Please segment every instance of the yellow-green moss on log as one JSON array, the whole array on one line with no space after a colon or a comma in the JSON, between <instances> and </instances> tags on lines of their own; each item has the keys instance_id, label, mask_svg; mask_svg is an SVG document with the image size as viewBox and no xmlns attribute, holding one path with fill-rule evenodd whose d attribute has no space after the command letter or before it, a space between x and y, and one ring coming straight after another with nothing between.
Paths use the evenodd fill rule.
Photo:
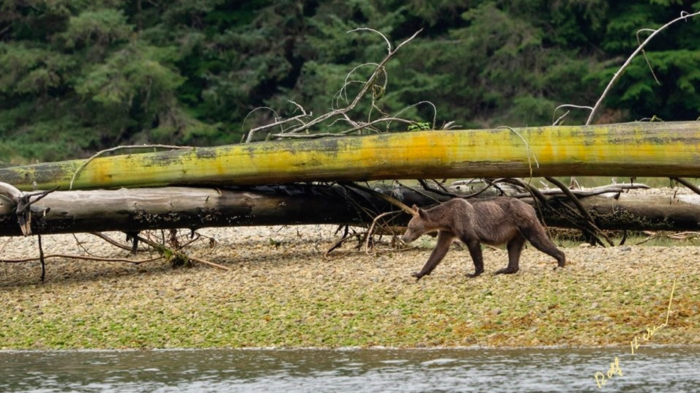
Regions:
<instances>
[{"instance_id":1,"label":"yellow-green moss on log","mask_svg":"<svg viewBox=\"0 0 700 393\"><path fill-rule=\"evenodd\" d=\"M429 131L349 137L279 141L96 158L81 170L74 182L72 189L206 184L211 185L253 185L307 181L353 181L410 178L556 176L700 176L700 122L667 122L663 123L632 123L592 126L570 126L450 131ZM86 160L76 160L0 169L0 180L24 190L35 188L46 189L58 186L67 190L72 177Z\"/></svg>"}]
</instances>

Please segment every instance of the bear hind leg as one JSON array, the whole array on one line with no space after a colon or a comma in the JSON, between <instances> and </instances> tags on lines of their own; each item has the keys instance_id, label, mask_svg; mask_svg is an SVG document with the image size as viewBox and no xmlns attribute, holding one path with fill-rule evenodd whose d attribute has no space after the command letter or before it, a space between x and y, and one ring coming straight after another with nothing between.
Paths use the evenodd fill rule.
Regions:
<instances>
[{"instance_id":1,"label":"bear hind leg","mask_svg":"<svg viewBox=\"0 0 700 393\"><path fill-rule=\"evenodd\" d=\"M566 263L566 258L564 252L557 248L555 244L550 240L542 226L537 221L537 224L528 228L522 228L521 231L524 237L537 249L542 252L551 256L557 260L559 267L564 267Z\"/></svg>"},{"instance_id":2,"label":"bear hind leg","mask_svg":"<svg viewBox=\"0 0 700 393\"><path fill-rule=\"evenodd\" d=\"M508 266L495 272L495 274L513 274L519 272L519 261L520 255L525 243L526 239L522 234L518 233L516 236L507 243L507 247L509 260Z\"/></svg>"}]
</instances>

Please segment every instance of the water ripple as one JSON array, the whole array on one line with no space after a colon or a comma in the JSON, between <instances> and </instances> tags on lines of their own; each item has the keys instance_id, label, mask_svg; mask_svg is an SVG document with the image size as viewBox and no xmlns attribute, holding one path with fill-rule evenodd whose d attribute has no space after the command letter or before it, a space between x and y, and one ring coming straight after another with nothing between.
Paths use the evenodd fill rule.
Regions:
<instances>
[{"instance_id":1,"label":"water ripple","mask_svg":"<svg viewBox=\"0 0 700 393\"><path fill-rule=\"evenodd\" d=\"M593 376L596 372L606 372L611 360L618 355L623 374L609 379L604 391L629 392L655 392L659 391L694 392L700 384L700 348L647 348L635 355L624 354L618 349L555 349L504 350L466 349L414 350L382 349L360 350L220 350L67 352L0 352L0 391L27 392L227 392L251 391L322 392L352 391L375 392L480 392L484 391L521 392L599 391Z\"/></svg>"}]
</instances>

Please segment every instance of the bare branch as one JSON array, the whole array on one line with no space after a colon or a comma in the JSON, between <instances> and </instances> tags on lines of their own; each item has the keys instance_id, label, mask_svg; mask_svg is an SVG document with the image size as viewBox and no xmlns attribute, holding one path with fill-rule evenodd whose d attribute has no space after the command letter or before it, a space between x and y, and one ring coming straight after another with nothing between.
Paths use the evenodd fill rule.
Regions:
<instances>
[{"instance_id":1,"label":"bare branch","mask_svg":"<svg viewBox=\"0 0 700 393\"><path fill-rule=\"evenodd\" d=\"M301 114L287 119L283 119L272 109L268 107L261 107L253 109L246 117L243 122L254 112L260 109L266 109L272 111L275 115L275 120L273 123L264 125L253 129L249 130L246 138L245 143L250 143L257 132L279 126L282 133L285 131L282 125L295 121L300 122L303 126L305 123L301 119L312 115L311 113L307 113L304 108L300 105L293 101L289 100L289 102L296 106L299 111L300 109Z\"/></svg>"},{"instance_id":2,"label":"bare branch","mask_svg":"<svg viewBox=\"0 0 700 393\"><path fill-rule=\"evenodd\" d=\"M230 271L231 269L225 266L199 258L193 257L185 254L180 251L169 249L162 244L159 244L149 239L136 235L135 239L136 238L141 242L147 244L152 247L162 255L171 255L171 258L176 258L180 259L184 261L193 261L204 264L221 269L222 270Z\"/></svg>"},{"instance_id":3,"label":"bare branch","mask_svg":"<svg viewBox=\"0 0 700 393\"><path fill-rule=\"evenodd\" d=\"M433 129L434 130L436 126L437 110L436 106L431 102L429 101L421 101L419 102L411 105L401 110L394 115L394 117L397 117L402 113L411 108L416 107L423 104L427 104L431 106L433 109L433 119L431 129Z\"/></svg>"},{"instance_id":4,"label":"bare branch","mask_svg":"<svg viewBox=\"0 0 700 393\"><path fill-rule=\"evenodd\" d=\"M700 188L697 187L688 181L682 178L676 178L678 177L674 178L670 179L673 180L683 185L695 193L699 195L700 195Z\"/></svg>"},{"instance_id":5,"label":"bare branch","mask_svg":"<svg viewBox=\"0 0 700 393\"><path fill-rule=\"evenodd\" d=\"M342 114L341 117L338 118L332 121L329 125L329 127L333 127L336 123L341 122L343 121L348 123L352 126L355 127L359 126L362 122L358 122L353 120L346 114Z\"/></svg>"},{"instance_id":6,"label":"bare branch","mask_svg":"<svg viewBox=\"0 0 700 393\"><path fill-rule=\"evenodd\" d=\"M417 31L410 37L397 46L395 50L393 51L394 53L400 49L400 48L414 39L417 35L421 33L423 29L422 28Z\"/></svg>"},{"instance_id":7,"label":"bare branch","mask_svg":"<svg viewBox=\"0 0 700 393\"><path fill-rule=\"evenodd\" d=\"M439 129L444 130L449 130L455 128L462 127L461 125L455 124L455 121L450 121L445 123L444 123L442 127Z\"/></svg>"},{"instance_id":8,"label":"bare branch","mask_svg":"<svg viewBox=\"0 0 700 393\"><path fill-rule=\"evenodd\" d=\"M344 185L351 188L358 189L374 196L380 198L393 205L399 208L409 215L414 216L417 214L414 210L396 199L367 187L361 186L355 183L348 183Z\"/></svg>"},{"instance_id":9,"label":"bare branch","mask_svg":"<svg viewBox=\"0 0 700 393\"><path fill-rule=\"evenodd\" d=\"M637 54L641 52L646 45L658 34L676 22L700 15L700 11L693 13L689 13L685 12L681 12L681 16L660 27L647 37L629 57L621 67L616 72L610 81L594 106L585 124L590 125L596 113L603 101L607 96L612 87L619 78L624 70L626 69Z\"/></svg>"},{"instance_id":10,"label":"bare branch","mask_svg":"<svg viewBox=\"0 0 700 393\"><path fill-rule=\"evenodd\" d=\"M287 138L317 138L331 136L347 135L355 132L369 129L373 132L382 132L374 125L381 124L386 124L387 131L393 122L399 122L414 125L418 122L398 118L399 115L410 108L418 105L427 104L433 107L433 119L431 128L435 129L437 120L437 111L435 105L427 101L423 101L403 109L392 118L375 103L384 95L388 85L388 75L385 65L397 52L401 48L417 37L422 30L418 30L411 36L394 48L386 35L374 29L362 27L348 31L348 33L359 32L370 32L379 35L387 45L387 54L379 63L369 62L354 67L345 77L342 87L333 95L330 111L314 118L311 113L307 113L302 106L290 100L302 114L283 120L273 109L266 107L256 108L255 110L265 109L272 111L275 115L274 122L249 130L244 142L252 142L255 134L261 131L269 130L275 127L280 127L280 132L267 135L276 139ZM308 133L311 129L327 121L330 122L329 128L339 121L346 121L352 127L339 133ZM353 120L349 115L368 94L371 94L370 108L366 122ZM373 68L371 74L365 79L352 79L357 76L359 70L369 66ZM355 84L360 84L359 89L351 101L348 96L348 88ZM375 111L379 111L379 119L372 120ZM346 104L341 108L341 101Z\"/></svg>"},{"instance_id":11,"label":"bare branch","mask_svg":"<svg viewBox=\"0 0 700 393\"><path fill-rule=\"evenodd\" d=\"M0 182L0 195L8 197L11 200L16 203L18 199L24 195L21 191L10 184L2 182Z\"/></svg>"},{"instance_id":12,"label":"bare branch","mask_svg":"<svg viewBox=\"0 0 700 393\"><path fill-rule=\"evenodd\" d=\"M559 123L571 112L567 110L567 111L553 122L552 125L555 126L559 125Z\"/></svg>"},{"instance_id":13,"label":"bare branch","mask_svg":"<svg viewBox=\"0 0 700 393\"><path fill-rule=\"evenodd\" d=\"M14 213L17 217L20 228L23 235L27 236L32 234L31 226L32 214L32 205L58 189L58 186L50 190L28 193L24 193L8 183L0 182L0 208L0 212L5 215ZM8 207L2 200L9 200L10 203ZM42 212L38 214L44 215L50 209L46 209Z\"/></svg>"},{"instance_id":14,"label":"bare branch","mask_svg":"<svg viewBox=\"0 0 700 393\"><path fill-rule=\"evenodd\" d=\"M593 110L593 108L589 106L576 105L570 104L565 104L557 106L553 112L553 125L556 125L570 112L568 111L563 115L560 117L555 121L554 122L554 117L557 111L561 108L565 108L584 109Z\"/></svg>"},{"instance_id":15,"label":"bare branch","mask_svg":"<svg viewBox=\"0 0 700 393\"><path fill-rule=\"evenodd\" d=\"M615 184L604 186L596 187L589 189L582 190L580 189L576 190L568 189L572 194L580 198L606 194L613 194L617 195L626 190L641 189L650 189L648 185L641 183L636 183L634 184ZM559 188L552 188L550 189L540 190L542 195L557 196L567 195ZM509 196L517 198L523 198L531 195L528 193L520 193L509 195ZM543 183L542 182L543 186L548 186Z\"/></svg>"},{"instance_id":16,"label":"bare branch","mask_svg":"<svg viewBox=\"0 0 700 393\"><path fill-rule=\"evenodd\" d=\"M576 207L578 209L579 213L585 220L592 231L594 233L598 234L606 240L610 246L614 246L614 245L610 238L603 232L598 228L593 219L586 208L582 205L578 198L571 192L568 187L556 179L552 177L545 177L546 180L556 185L569 199Z\"/></svg>"},{"instance_id":17,"label":"bare branch","mask_svg":"<svg viewBox=\"0 0 700 393\"><path fill-rule=\"evenodd\" d=\"M403 213L400 211L391 211L389 212L385 212L378 215L374 218L368 230L367 231L365 239L365 251L368 255L369 253L369 244L371 239L373 235L374 229L380 219L384 217L389 215L393 215Z\"/></svg>"},{"instance_id":18,"label":"bare branch","mask_svg":"<svg viewBox=\"0 0 700 393\"><path fill-rule=\"evenodd\" d=\"M276 126L278 121L280 117L277 112L273 109L269 107L264 106L255 108L248 113L243 120L241 124L241 131L245 133L244 128L245 123L250 115L259 110L267 110L271 111L274 115L274 123L270 125L266 125L263 127L272 127ZM260 127L249 131L246 139L246 143L249 143L252 138L252 134L254 134Z\"/></svg>"},{"instance_id":19,"label":"bare branch","mask_svg":"<svg viewBox=\"0 0 700 393\"><path fill-rule=\"evenodd\" d=\"M189 256L188 257L189 259L196 262L203 264L204 264L223 270L227 271L231 271L231 269L223 265L219 264L203 259L197 257Z\"/></svg>"},{"instance_id":20,"label":"bare branch","mask_svg":"<svg viewBox=\"0 0 700 393\"><path fill-rule=\"evenodd\" d=\"M50 255L44 255L43 259L52 258L57 258L72 259L92 261L103 262L109 262L128 263L136 265L156 261L164 258L160 256L155 258L144 260L134 260L119 258L108 258L100 257L65 254L52 254ZM35 257L33 258L22 258L18 259L8 258L0 258L0 263L21 263L39 261L41 257Z\"/></svg>"},{"instance_id":21,"label":"bare branch","mask_svg":"<svg viewBox=\"0 0 700 393\"><path fill-rule=\"evenodd\" d=\"M310 139L324 137L341 137L362 129L369 128L373 125L388 122L399 122L412 125L417 123L417 122L401 118L391 117L384 117L382 118L376 119L368 123L355 122L351 120L347 119L350 122L357 124L355 127L335 133L300 134L292 134L288 133L278 134L273 134L272 137L281 138Z\"/></svg>"},{"instance_id":22,"label":"bare branch","mask_svg":"<svg viewBox=\"0 0 700 393\"><path fill-rule=\"evenodd\" d=\"M661 84L658 79L654 72L650 62L647 56L645 51L642 49L642 54L652 75L654 79L658 85L662 85ZM636 32L636 36L638 44L639 45L641 45L641 42L639 34L641 32L649 32L653 33L657 30L651 29L641 29Z\"/></svg>"},{"instance_id":23,"label":"bare branch","mask_svg":"<svg viewBox=\"0 0 700 393\"><path fill-rule=\"evenodd\" d=\"M388 42L389 49L387 56L380 62L375 65L374 63L367 63L354 68L350 73L354 73L356 70L369 64L374 65L375 69L362 86L351 102L346 107L336 109L315 118L304 124L283 132L284 135L278 134L274 136L279 137L289 137L289 134L295 134L308 130L317 125L335 117L342 116L353 110L364 96L376 85L375 82L380 76L384 76L385 81L381 86L386 89L387 74L385 68L386 63L392 58L401 47L411 41L419 34L421 29L406 40L401 43L394 50ZM351 83L357 83L357 81L349 81L346 76L346 82L339 92L335 95L338 99L342 99L346 93L346 87ZM352 31L369 31L376 32L375 30L367 28L360 28ZM359 128L355 127L347 132L355 131ZM388 39L380 33L387 43Z\"/></svg>"},{"instance_id":24,"label":"bare branch","mask_svg":"<svg viewBox=\"0 0 700 393\"><path fill-rule=\"evenodd\" d=\"M387 44L387 49L389 54L393 53L392 52L392 46L389 40L385 35L378 31L377 30L365 27L360 27L346 32L348 33L359 32L363 31L367 31L375 33L379 35L384 39Z\"/></svg>"},{"instance_id":25,"label":"bare branch","mask_svg":"<svg viewBox=\"0 0 700 393\"><path fill-rule=\"evenodd\" d=\"M381 67L378 63L364 63L355 67L347 74L343 85L339 91L334 95L334 99L337 95L339 100L344 98L346 103L348 102L347 93L347 86L353 83L357 83L364 84L367 82L359 80L349 81L350 76L357 70L363 67L368 66ZM386 89L388 82L388 74L384 68L381 69L384 74L384 81L383 88ZM336 100L336 105L338 102Z\"/></svg>"},{"instance_id":26,"label":"bare branch","mask_svg":"<svg viewBox=\"0 0 700 393\"><path fill-rule=\"evenodd\" d=\"M398 122L408 124L410 125L417 124L417 122L401 118L393 117L384 117L382 118L376 119L370 122L365 124L361 124L356 127L346 130L339 132L340 135L348 134L358 130L370 127L375 124L390 122Z\"/></svg>"},{"instance_id":27,"label":"bare branch","mask_svg":"<svg viewBox=\"0 0 700 393\"><path fill-rule=\"evenodd\" d=\"M127 251L132 251L132 247L120 243L111 238L110 237L99 232L89 232L89 233L102 239L116 247L120 248ZM145 250L141 250L139 251L143 251Z\"/></svg>"},{"instance_id":28,"label":"bare branch","mask_svg":"<svg viewBox=\"0 0 700 393\"><path fill-rule=\"evenodd\" d=\"M654 115L650 118L643 118L636 121L640 122L664 122L664 120L660 118L655 115Z\"/></svg>"},{"instance_id":29,"label":"bare branch","mask_svg":"<svg viewBox=\"0 0 700 393\"><path fill-rule=\"evenodd\" d=\"M298 110L302 112L302 114L305 114L306 112L304 108L300 105L294 101L292 100L288 100L288 102L289 102L297 107ZM293 113L297 112L296 111L292 112Z\"/></svg>"}]
</instances>

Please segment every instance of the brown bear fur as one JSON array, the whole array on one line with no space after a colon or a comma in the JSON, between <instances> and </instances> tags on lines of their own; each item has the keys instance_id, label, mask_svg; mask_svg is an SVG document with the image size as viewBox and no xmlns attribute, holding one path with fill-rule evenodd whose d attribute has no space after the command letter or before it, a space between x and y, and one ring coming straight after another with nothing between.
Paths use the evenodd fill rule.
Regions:
<instances>
[{"instance_id":1,"label":"brown bear fur","mask_svg":"<svg viewBox=\"0 0 700 393\"><path fill-rule=\"evenodd\" d=\"M507 243L509 262L507 267L496 272L496 274L513 274L519 270L519 259L526 240L539 250L555 258L559 267L564 267L566 262L565 254L549 239L532 206L517 199L504 197L469 202L463 199L454 199L427 210L419 209L414 204L415 215L401 239L405 243L410 243L427 232L438 231L437 244L421 271L412 275L418 279L430 274L445 256L453 240L458 239L467 246L475 266L475 273L468 276L472 277L479 276L484 270L481 243L496 245Z\"/></svg>"}]
</instances>

